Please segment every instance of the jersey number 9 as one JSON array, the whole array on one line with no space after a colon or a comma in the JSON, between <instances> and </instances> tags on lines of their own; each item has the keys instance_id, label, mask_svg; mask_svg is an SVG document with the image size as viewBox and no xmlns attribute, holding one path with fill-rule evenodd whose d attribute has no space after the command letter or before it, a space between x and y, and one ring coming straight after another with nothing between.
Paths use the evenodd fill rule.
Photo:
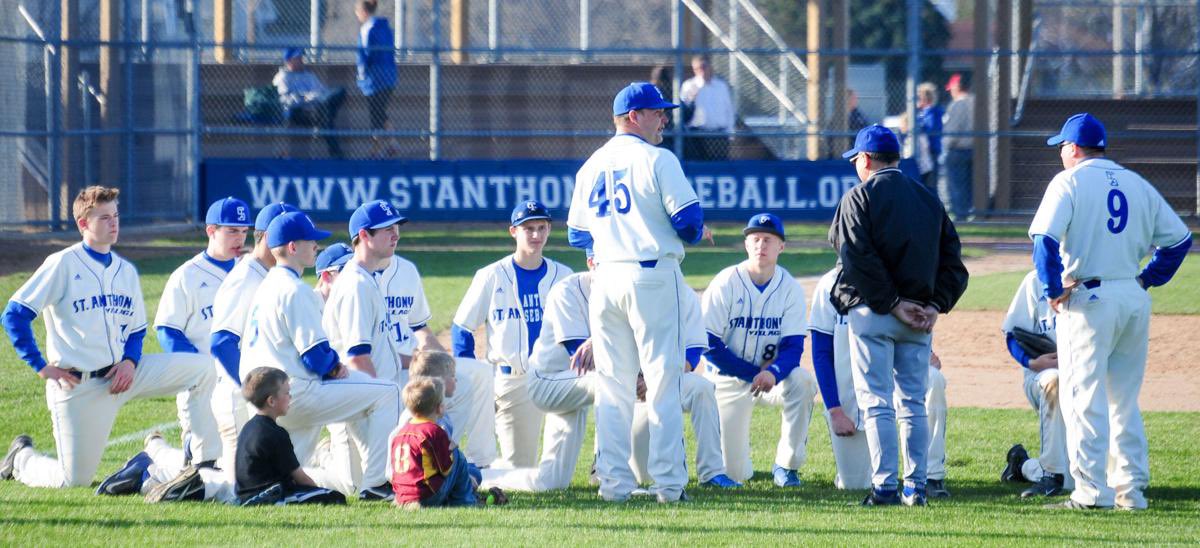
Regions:
<instances>
[{"instance_id":1,"label":"jersey number 9","mask_svg":"<svg viewBox=\"0 0 1200 548\"><path fill-rule=\"evenodd\" d=\"M609 215L610 205L610 200L607 194L607 187L606 183L607 175L611 173L613 180L613 196L611 202L617 214L626 214L632 206L630 190L624 181L628 178L628 169L599 173L589 198L589 207L596 208L596 216L601 218Z\"/></svg>"},{"instance_id":2,"label":"jersey number 9","mask_svg":"<svg viewBox=\"0 0 1200 548\"><path fill-rule=\"evenodd\" d=\"M1121 191L1117 189L1111 189L1107 198L1107 204L1110 217L1107 222L1107 227L1110 232L1114 234L1120 234L1127 226L1129 211L1127 199Z\"/></svg>"}]
</instances>

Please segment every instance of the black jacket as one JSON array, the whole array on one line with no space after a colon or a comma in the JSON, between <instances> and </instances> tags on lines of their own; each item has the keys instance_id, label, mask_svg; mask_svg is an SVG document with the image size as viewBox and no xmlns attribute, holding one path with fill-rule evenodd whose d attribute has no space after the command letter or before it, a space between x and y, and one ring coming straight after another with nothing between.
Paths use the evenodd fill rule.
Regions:
<instances>
[{"instance_id":1,"label":"black jacket","mask_svg":"<svg viewBox=\"0 0 1200 548\"><path fill-rule=\"evenodd\" d=\"M962 262L959 238L939 199L925 187L893 167L877 172L865 182L852 188L841 200L829 232L829 240L838 254L837 277L831 293L831 302L840 314L846 314L851 307L865 303L877 314L887 314L902 299L933 306L943 313L949 312L967 287L968 273Z\"/></svg>"}]
</instances>

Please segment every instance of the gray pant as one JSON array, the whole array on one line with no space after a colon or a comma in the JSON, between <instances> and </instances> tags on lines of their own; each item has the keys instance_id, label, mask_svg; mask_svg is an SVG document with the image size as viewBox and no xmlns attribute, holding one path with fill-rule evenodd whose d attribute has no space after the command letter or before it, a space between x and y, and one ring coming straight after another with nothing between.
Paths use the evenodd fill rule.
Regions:
<instances>
[{"instance_id":1,"label":"gray pant","mask_svg":"<svg viewBox=\"0 0 1200 548\"><path fill-rule=\"evenodd\" d=\"M904 485L923 489L926 482L926 457L930 435L925 404L931 348L931 334L911 329L891 315L874 314L866 305L852 308L848 314L851 364L857 404L861 411L859 428L865 431L871 457L872 483L877 490L895 490L899 488L898 473L899 448L896 423L898 417L905 440L904 447L906 454L904 476ZM899 409L892 408L893 391Z\"/></svg>"}]
</instances>

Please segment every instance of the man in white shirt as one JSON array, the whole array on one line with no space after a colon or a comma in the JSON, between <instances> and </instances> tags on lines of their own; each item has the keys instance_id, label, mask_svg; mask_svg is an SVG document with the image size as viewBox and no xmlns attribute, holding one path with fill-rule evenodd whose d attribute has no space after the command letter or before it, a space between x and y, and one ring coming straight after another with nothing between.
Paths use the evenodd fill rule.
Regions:
<instances>
[{"instance_id":1,"label":"man in white shirt","mask_svg":"<svg viewBox=\"0 0 1200 548\"><path fill-rule=\"evenodd\" d=\"M731 89L725 81L714 74L707 56L699 55L692 58L691 64L694 76L683 83L681 89L681 99L691 115L684 123L690 132L731 132L735 126L735 117ZM691 160L727 160L729 151L729 137L725 135L702 135L688 138L684 158Z\"/></svg>"},{"instance_id":2,"label":"man in white shirt","mask_svg":"<svg viewBox=\"0 0 1200 548\"><path fill-rule=\"evenodd\" d=\"M319 128L325 130L332 130L338 113L345 99L345 90L341 87L326 87L316 75L306 68L303 59L303 48L293 47L285 50L283 58L285 63L274 76L272 83L276 88L285 118L290 125ZM341 158L343 154L336 136L324 134L329 155L334 158Z\"/></svg>"}]
</instances>

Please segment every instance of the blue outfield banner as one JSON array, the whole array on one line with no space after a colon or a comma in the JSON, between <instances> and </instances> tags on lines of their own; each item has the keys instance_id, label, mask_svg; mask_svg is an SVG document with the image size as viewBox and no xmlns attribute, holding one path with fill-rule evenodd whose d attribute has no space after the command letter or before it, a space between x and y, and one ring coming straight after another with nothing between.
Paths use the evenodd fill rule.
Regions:
<instances>
[{"instance_id":1,"label":"blue outfield banner","mask_svg":"<svg viewBox=\"0 0 1200 548\"><path fill-rule=\"evenodd\" d=\"M376 199L387 199L414 221L484 221L507 222L515 204L532 199L542 201L557 219L565 220L575 182L575 174L583 162L578 160L361 161L270 159L212 159L203 162L199 219L211 201L226 196L237 196L258 209L272 202L285 201L303 209L319 222L345 221L359 204ZM839 160L818 161L685 162L684 171L699 197L707 219L741 222L756 213L768 210L787 220L829 221L843 193L859 182L850 163ZM905 159L900 168L915 177L916 163Z\"/></svg>"}]
</instances>

